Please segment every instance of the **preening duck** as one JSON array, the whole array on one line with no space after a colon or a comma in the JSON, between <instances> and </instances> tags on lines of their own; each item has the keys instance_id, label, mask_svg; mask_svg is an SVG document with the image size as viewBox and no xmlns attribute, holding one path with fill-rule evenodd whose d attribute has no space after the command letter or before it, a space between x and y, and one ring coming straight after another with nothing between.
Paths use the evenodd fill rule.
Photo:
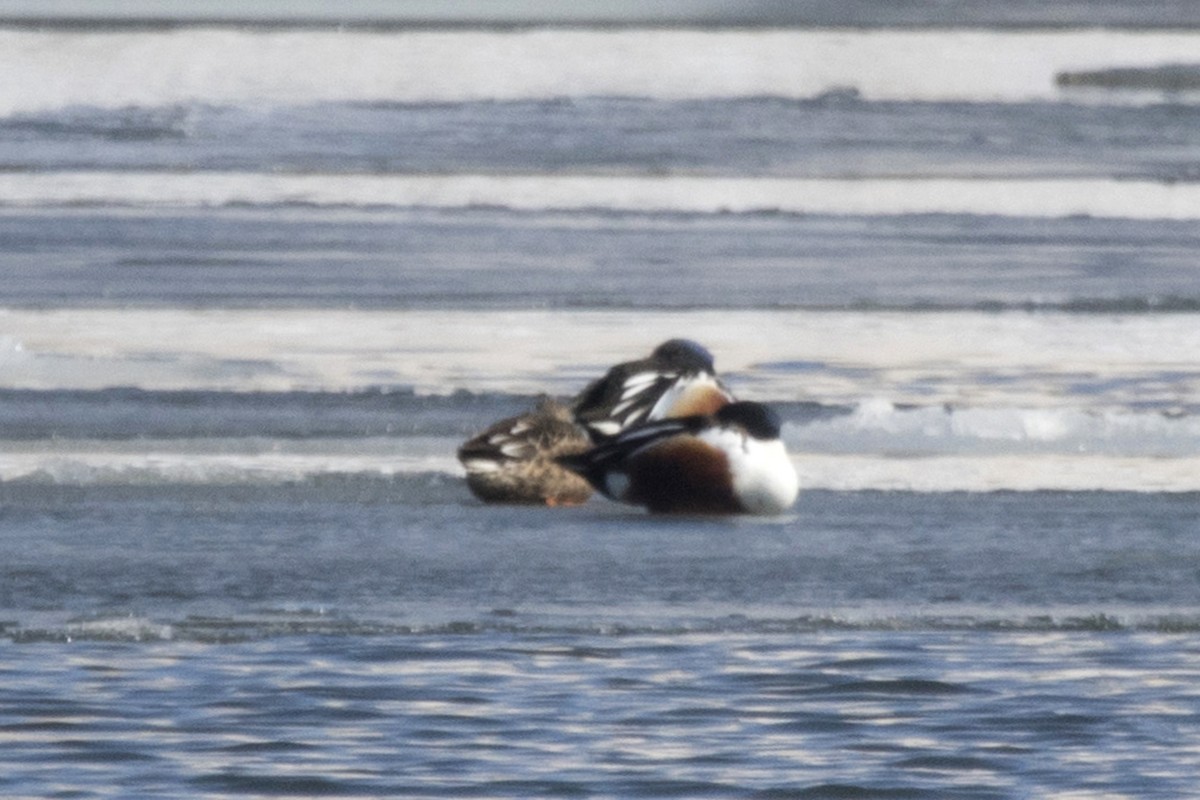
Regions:
<instances>
[{"instance_id":1,"label":"preening duck","mask_svg":"<svg viewBox=\"0 0 1200 800\"><path fill-rule=\"evenodd\" d=\"M734 402L723 406L711 415L698 415L647 423L633 427L585 452L558 457L559 464L585 477L591 485L611 499L644 507L656 513L733 514L780 514L792 507L798 493L798 477L780 438L780 420L769 407L753 402Z\"/></svg>"},{"instance_id":2,"label":"preening duck","mask_svg":"<svg viewBox=\"0 0 1200 800\"><path fill-rule=\"evenodd\" d=\"M698 343L685 339L671 339L661 344L646 358L616 365L582 391L572 403L576 420L587 429L593 440L598 442L616 435L632 425L661 419L712 413L735 398L717 379L712 353Z\"/></svg>"},{"instance_id":3,"label":"preening duck","mask_svg":"<svg viewBox=\"0 0 1200 800\"><path fill-rule=\"evenodd\" d=\"M543 397L534 411L499 421L463 444L457 454L466 471L468 487L481 500L491 503L573 505L585 502L592 495L592 489L585 479L562 468L556 461L557 457L583 451L592 444L582 428L575 423L569 407L549 397Z\"/></svg>"}]
</instances>

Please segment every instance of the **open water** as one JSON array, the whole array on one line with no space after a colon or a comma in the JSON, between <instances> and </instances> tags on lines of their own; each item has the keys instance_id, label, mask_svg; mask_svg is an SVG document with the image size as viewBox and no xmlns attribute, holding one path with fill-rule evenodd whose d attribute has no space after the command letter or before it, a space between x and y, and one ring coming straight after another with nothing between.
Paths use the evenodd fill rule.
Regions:
<instances>
[{"instance_id":1,"label":"open water","mask_svg":"<svg viewBox=\"0 0 1200 800\"><path fill-rule=\"evenodd\" d=\"M1200 791L1200 27L1168 4L958 4L949 19L897 3L824 8L810 23L758 9L752 24L566 26L408 25L367 4L351 26L309 16L247 25L196 19L165 2L151 20L48 20L16 2L0 12L0 322L0 793L7 797L247 797L1178 798ZM735 393L777 407L804 488L792 514L778 519L662 519L596 499L576 509L487 508L470 497L452 453L463 438L547 392L570 395L613 363L639 356L672 335L702 340Z\"/></svg>"}]
</instances>

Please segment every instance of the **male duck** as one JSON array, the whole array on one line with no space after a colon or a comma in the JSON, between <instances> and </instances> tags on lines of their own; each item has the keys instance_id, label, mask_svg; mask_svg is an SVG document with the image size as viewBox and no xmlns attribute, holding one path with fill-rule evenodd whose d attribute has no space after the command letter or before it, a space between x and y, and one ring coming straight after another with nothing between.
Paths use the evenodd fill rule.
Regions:
<instances>
[{"instance_id":1,"label":"male duck","mask_svg":"<svg viewBox=\"0 0 1200 800\"><path fill-rule=\"evenodd\" d=\"M798 494L798 477L780 438L781 426L778 417L766 406L752 402L732 402L713 413L646 423L629 429L586 452L558 457L559 463L586 478L590 484L613 500L642 506L656 513L730 514L780 514L791 508Z\"/></svg>"}]
</instances>

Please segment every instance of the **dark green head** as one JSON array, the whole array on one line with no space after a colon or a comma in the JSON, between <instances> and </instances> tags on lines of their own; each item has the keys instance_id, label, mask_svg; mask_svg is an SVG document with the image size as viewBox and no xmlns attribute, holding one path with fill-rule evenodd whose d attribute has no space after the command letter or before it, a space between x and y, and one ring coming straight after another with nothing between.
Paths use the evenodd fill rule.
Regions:
<instances>
[{"instance_id":1,"label":"dark green head","mask_svg":"<svg viewBox=\"0 0 1200 800\"><path fill-rule=\"evenodd\" d=\"M781 420L767 405L749 401L739 401L727 405L718 410L715 416L721 423L735 424L744 429L751 437L761 440L771 440L779 438L781 431Z\"/></svg>"}]
</instances>

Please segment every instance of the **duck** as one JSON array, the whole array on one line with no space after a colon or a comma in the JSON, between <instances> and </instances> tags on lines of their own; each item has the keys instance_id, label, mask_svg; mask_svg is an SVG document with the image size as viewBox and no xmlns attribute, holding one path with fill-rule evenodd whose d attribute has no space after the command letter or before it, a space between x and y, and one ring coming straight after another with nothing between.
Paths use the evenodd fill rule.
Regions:
<instances>
[{"instance_id":1,"label":"duck","mask_svg":"<svg viewBox=\"0 0 1200 800\"><path fill-rule=\"evenodd\" d=\"M484 503L575 505L585 502L594 491L589 481L559 464L558 457L577 454L618 434L632 425L664 418L711 413L735 398L717 378L712 354L699 343L686 339L670 339L657 346L648 357L615 365L568 401L543 396L532 411L496 422L461 445L456 454L465 471L469 490Z\"/></svg>"},{"instance_id":2,"label":"duck","mask_svg":"<svg viewBox=\"0 0 1200 800\"><path fill-rule=\"evenodd\" d=\"M542 396L533 411L498 421L460 446L456 455L466 471L467 486L475 496L486 503L541 504L552 506L578 505L588 500L593 493L591 485L583 478L559 466L557 458L581 452L593 445L589 436L575 421L570 406L550 396Z\"/></svg>"},{"instance_id":3,"label":"duck","mask_svg":"<svg viewBox=\"0 0 1200 800\"><path fill-rule=\"evenodd\" d=\"M780 418L766 405L749 401L733 401L708 414L653 421L631 426L616 436L585 451L560 456L557 463L586 479L593 487L611 500L642 507L657 514L730 514L779 515L791 509L799 492L798 476L782 442Z\"/></svg>"},{"instance_id":4,"label":"duck","mask_svg":"<svg viewBox=\"0 0 1200 800\"><path fill-rule=\"evenodd\" d=\"M619 364L609 369L605 375L591 383L574 399L572 406L576 421L586 429L593 442L599 443L635 424L667 418L709 414L734 400L733 394L717 379L713 356L704 346L692 340L675 338L658 345L647 358Z\"/></svg>"}]
</instances>

